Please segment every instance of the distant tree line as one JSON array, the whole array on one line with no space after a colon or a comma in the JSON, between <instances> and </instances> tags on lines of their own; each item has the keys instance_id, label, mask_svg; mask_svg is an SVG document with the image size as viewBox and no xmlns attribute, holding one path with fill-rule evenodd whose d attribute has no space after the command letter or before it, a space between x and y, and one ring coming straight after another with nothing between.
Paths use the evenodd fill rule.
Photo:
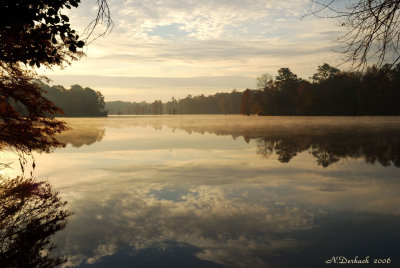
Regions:
<instances>
[{"instance_id":1,"label":"distant tree line","mask_svg":"<svg viewBox=\"0 0 400 268\"><path fill-rule=\"evenodd\" d=\"M104 97L101 92L92 89L88 87L84 88L79 85L74 85L67 89L59 85L50 87L49 85L43 84L42 87L46 92L44 96L52 102L59 108L63 111L63 113L59 112L57 116L69 116L73 117L86 116L107 116L107 111L105 108L105 104Z\"/></svg>"},{"instance_id":2,"label":"distant tree line","mask_svg":"<svg viewBox=\"0 0 400 268\"><path fill-rule=\"evenodd\" d=\"M149 103L142 101L144 102L138 102L116 101L109 101L105 104L107 110L109 114L128 115L136 114L137 115L151 114L151 107Z\"/></svg>"},{"instance_id":3,"label":"distant tree line","mask_svg":"<svg viewBox=\"0 0 400 268\"><path fill-rule=\"evenodd\" d=\"M257 89L247 89L241 92L234 90L230 93L218 93L208 96L194 96L189 95L185 98L178 100L174 98L163 104L161 100L157 100L152 103L142 102L138 103L118 101L106 102L106 108L110 114L222 114L265 115L334 115L338 116L355 115L400 115L400 63L392 69L390 65L385 65L381 67L371 66L362 72L354 71L342 71L325 63L317 67L317 72L307 80L300 78L288 68L282 68L278 70L278 74L275 78L268 74L264 74L257 78Z\"/></svg>"},{"instance_id":4,"label":"distant tree line","mask_svg":"<svg viewBox=\"0 0 400 268\"><path fill-rule=\"evenodd\" d=\"M137 115L144 114L240 114L240 109L242 93L234 90L230 93L217 93L213 95L207 96L202 95L198 96L194 96L189 95L185 98L178 100L173 97L170 101L163 104L161 100L157 100L152 103L142 102L134 102L114 101L106 102L106 108L109 112L109 114L139 114Z\"/></svg>"},{"instance_id":5,"label":"distant tree line","mask_svg":"<svg viewBox=\"0 0 400 268\"><path fill-rule=\"evenodd\" d=\"M252 90L248 89L243 92L241 103L241 114L248 115L252 114L265 115L379 115L400 115L400 64L391 69L389 64L379 68L375 66L368 67L364 72L344 72L325 63L318 67L317 72L310 78L311 82L297 77L289 68L281 68L275 78L269 75L265 74L258 78L258 90Z\"/></svg>"}]
</instances>

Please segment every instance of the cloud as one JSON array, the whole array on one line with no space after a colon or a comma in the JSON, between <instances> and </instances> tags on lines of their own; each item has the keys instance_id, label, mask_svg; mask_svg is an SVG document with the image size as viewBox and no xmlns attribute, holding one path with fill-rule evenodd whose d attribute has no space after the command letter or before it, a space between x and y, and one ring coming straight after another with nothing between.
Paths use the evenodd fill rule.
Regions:
<instances>
[{"instance_id":1,"label":"cloud","mask_svg":"<svg viewBox=\"0 0 400 268\"><path fill-rule=\"evenodd\" d=\"M389 181L371 178L350 180L344 177L331 177L325 172L317 172L301 175L298 169L286 168L277 172L272 167L260 168L236 169L231 161L229 167L218 164L205 166L204 163L177 166L137 165L115 165L115 168L106 168L103 179L87 184L84 177L77 179L73 187L63 191L75 215L71 217L67 232L59 234L56 241L61 254L79 263L92 263L102 261L107 257L119 258L122 254L137 256L141 251L151 248L169 248L168 241L189 245L197 249L196 254L198 258L233 267L265 267L272 264L280 254L300 253L309 246L313 252L322 245L314 241L325 241L321 239L308 239L334 233L339 235L343 229L343 219L350 224L348 228L359 228L358 222L364 222L364 226L369 226L371 218L376 219L377 215L383 214L392 224L398 220L398 209L392 210L397 203L396 187L392 188ZM330 188L338 186L343 189L333 192L321 191L321 185ZM346 216L338 218L337 211L350 211ZM388 193L389 189L391 198L382 198L382 193ZM128 248L127 254L120 252ZM90 170L90 175L98 171ZM127 156L122 154L121 159Z\"/></svg>"},{"instance_id":2,"label":"cloud","mask_svg":"<svg viewBox=\"0 0 400 268\"><path fill-rule=\"evenodd\" d=\"M109 184L108 191L101 194L101 198L86 191L86 195L74 201L73 209L76 215L71 218L68 234L57 238L60 252L73 260L77 260L92 263L97 261L106 256L113 255L128 244L137 251L145 249L155 245L159 246L165 241L175 241L179 243L186 243L199 249L198 257L220 263L229 262L233 259L239 267L246 263L252 263L253 258L242 258L243 256L256 255L260 251L271 254L285 248L292 248L297 245L297 241L282 241L279 234L290 231L307 229L311 227L313 222L312 216L309 212L299 208L288 206L283 210L281 204L277 206L266 200L264 205L257 205L245 201L248 189L238 190L212 186L203 186L195 187L185 184L179 186L182 193L180 202L164 199L161 193L170 188L166 184L140 183L132 184L128 182L121 188L122 184ZM260 191L257 198L262 198L264 191ZM79 258L82 253L87 256ZM252 252L254 248L259 250Z\"/></svg>"},{"instance_id":3,"label":"cloud","mask_svg":"<svg viewBox=\"0 0 400 268\"><path fill-rule=\"evenodd\" d=\"M109 5L115 25L111 34L103 38L98 39L86 49L87 56L66 69L46 73L50 75L75 75L77 80L82 75L111 76L154 77L254 77L266 72L274 74L281 67L289 67L302 77L306 78L312 75L318 64L325 62L335 64L340 62L340 56L333 52L336 45L332 41L341 33L333 20L319 19L310 16L302 19L311 5L308 0L297 1L239 0L206 1L146 0L110 0ZM86 0L75 10L70 11L71 21L81 31L95 16L96 4ZM152 88L158 88L164 99L196 93L196 85L191 85L186 88L188 94L184 94L173 88L173 84L165 83L161 88L155 79ZM98 88L105 91L106 100L113 99L126 95L120 91L123 86L117 82L112 86ZM146 97L139 91L145 88L131 86L131 100ZM219 85L218 79L210 78L209 82L215 90ZM253 87L254 82L243 86L229 86L230 89ZM155 94L150 93L146 100L154 100ZM205 93L211 92L211 88L205 88ZM112 91L120 92L116 95ZM227 85L224 90L229 90Z\"/></svg>"},{"instance_id":4,"label":"cloud","mask_svg":"<svg viewBox=\"0 0 400 268\"><path fill-rule=\"evenodd\" d=\"M77 78L82 81L86 81L85 84L92 80L91 85L94 87L102 86L103 87L111 87L117 85L121 88L130 88L133 86L138 88L151 89L167 84L171 87L178 88L186 88L190 87L207 88L214 87L219 88L223 87L224 88L228 87L233 89L236 85L239 89L254 84L254 77L228 76L216 76L194 77L135 77L113 76L99 76L93 75L81 76L59 75L51 77L56 81L60 81L64 84L73 85L71 84L76 83Z\"/></svg>"},{"instance_id":5,"label":"cloud","mask_svg":"<svg viewBox=\"0 0 400 268\"><path fill-rule=\"evenodd\" d=\"M255 78L243 76L211 76L189 77L141 77L119 76L80 75L53 75L49 77L52 79L51 85L61 84L68 88L70 85L77 84L90 87L96 90L100 90L106 97L107 101L119 100L134 101L139 102L144 100L150 102L160 98L163 102L170 100L173 95L176 98L183 98L190 94L194 96L202 94L209 95L219 92L231 92L233 89L242 90L255 87Z\"/></svg>"}]
</instances>

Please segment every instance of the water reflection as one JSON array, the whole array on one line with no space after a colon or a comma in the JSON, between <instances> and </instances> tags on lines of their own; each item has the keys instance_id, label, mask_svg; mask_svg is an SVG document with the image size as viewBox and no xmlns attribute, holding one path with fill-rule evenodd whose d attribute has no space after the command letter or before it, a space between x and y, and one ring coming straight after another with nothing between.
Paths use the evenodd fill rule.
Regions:
<instances>
[{"instance_id":1,"label":"water reflection","mask_svg":"<svg viewBox=\"0 0 400 268\"><path fill-rule=\"evenodd\" d=\"M219 126L215 124L204 124L202 128L197 124L178 126L189 133L196 132L203 133L207 132L219 135L230 135L235 138L242 137L247 141L255 140L257 144L257 152L266 157L276 154L280 162L286 163L302 152L307 152L314 156L318 165L326 167L345 158L364 159L365 162L373 164L378 163L384 166L393 165L400 168L400 122L398 118L370 118L366 117L352 118L341 117L327 118L319 117L313 118L297 117L292 118L259 118L255 119L252 124L247 123L239 127L235 124L223 124Z\"/></svg>"},{"instance_id":2,"label":"water reflection","mask_svg":"<svg viewBox=\"0 0 400 268\"><path fill-rule=\"evenodd\" d=\"M62 142L72 144L73 147L79 147L101 141L105 134L105 127L119 128L123 125L138 127L146 127L150 126L157 130L167 127L174 132L178 129L183 130L188 134L197 133L210 133L218 135L228 135L236 139L242 137L247 143L253 140L257 143L257 153L265 157L272 157L276 155L278 160L283 163L289 162L301 152L307 152L315 157L317 164L326 167L345 158L363 159L367 163L400 167L400 119L396 117L267 117L250 118L239 116L174 116L156 117L148 116L146 117L114 117L112 122L105 120L92 120L88 119L68 120L68 124L73 129L62 134L58 137Z\"/></svg>"},{"instance_id":3,"label":"water reflection","mask_svg":"<svg viewBox=\"0 0 400 268\"><path fill-rule=\"evenodd\" d=\"M30 178L25 178L19 177L11 179L0 177L0 261L1 267L56 267L66 262L66 258L54 256L55 245L51 241L53 235L57 232L65 228L67 221L67 217L72 214L65 207L66 202L61 201L57 192L53 191L50 184Z\"/></svg>"},{"instance_id":4,"label":"water reflection","mask_svg":"<svg viewBox=\"0 0 400 268\"><path fill-rule=\"evenodd\" d=\"M336 255L355 256L365 255L390 257L397 256L397 242L400 237L400 233L397 227L400 217L397 211L389 211L398 203L399 199L366 198L368 194L351 199L348 195L354 194L353 190L342 192L305 191L295 185L291 191L290 186L270 187L266 185L207 185L196 186L191 184L149 183L132 180L127 181L117 180L116 185L103 183L101 190L78 199L81 204L77 211L77 220L69 225L69 233L59 237L58 244L63 245L61 253L67 255L69 260L68 265L72 267L85 267L91 265L95 267L108 267L115 263L119 267L139 266L148 267L213 267L217 264L228 267L318 267L330 256ZM373 203L379 201L375 207L356 203L369 200ZM303 178L297 178L303 185L310 183ZM378 212L380 206L388 207L382 212ZM320 195L307 198L312 192ZM380 195L383 189L376 188ZM384 180L384 189L388 186ZM177 199L175 193L180 193Z\"/></svg>"},{"instance_id":5,"label":"water reflection","mask_svg":"<svg viewBox=\"0 0 400 268\"><path fill-rule=\"evenodd\" d=\"M69 257L64 267L315 267L319 267L331 256L392 258L392 264L397 265L397 242L400 238L400 231L397 226L400 219L400 186L397 154L400 118L332 118L329 122L324 118L250 118L243 122L241 117L153 117L118 117L106 119L94 119L93 123L100 129L106 129L106 134L101 141L78 149L69 147L58 151L53 155L36 156L39 164L37 172L42 177L49 177L69 202L75 215L64 232L60 232L55 238L58 256ZM64 164L54 171L54 162ZM79 118L72 122L79 127ZM369 165L375 161L378 165Z\"/></svg>"},{"instance_id":6,"label":"water reflection","mask_svg":"<svg viewBox=\"0 0 400 268\"><path fill-rule=\"evenodd\" d=\"M347 158L362 159L367 163L373 164L378 163L384 166L393 166L400 167L400 128L394 128L386 127L372 129L368 128L357 128L357 125L354 129L329 128L321 132L313 130L306 130L290 129L283 135L279 133L269 133L265 136L256 138L258 153L266 157L276 154L279 161L284 163L288 162L300 152L307 151L315 157L317 164L326 167L333 163L337 162L341 159Z\"/></svg>"},{"instance_id":7,"label":"water reflection","mask_svg":"<svg viewBox=\"0 0 400 268\"><path fill-rule=\"evenodd\" d=\"M58 140L66 144L71 144L74 148L79 148L84 145L90 145L96 142L100 142L105 135L105 131L104 124L100 124L95 121L88 118L81 118L78 120L68 120L68 125L70 129L61 133L57 137Z\"/></svg>"}]
</instances>

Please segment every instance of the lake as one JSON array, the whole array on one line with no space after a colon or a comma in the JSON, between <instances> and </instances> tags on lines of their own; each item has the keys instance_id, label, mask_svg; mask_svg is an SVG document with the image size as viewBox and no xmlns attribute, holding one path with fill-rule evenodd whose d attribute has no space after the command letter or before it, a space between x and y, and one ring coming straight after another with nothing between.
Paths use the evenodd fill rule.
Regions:
<instances>
[{"instance_id":1,"label":"lake","mask_svg":"<svg viewBox=\"0 0 400 268\"><path fill-rule=\"evenodd\" d=\"M68 145L50 154L35 154L35 177L48 180L73 213L66 228L53 237L56 255L68 257L64 267L317 267L347 261L389 262L399 267L400 211L400 117L256 117L213 115L193 116L111 116L107 118L71 118L63 119L73 128L58 137ZM14 169L6 172L10 177L17 173L19 164L13 162Z\"/></svg>"}]
</instances>

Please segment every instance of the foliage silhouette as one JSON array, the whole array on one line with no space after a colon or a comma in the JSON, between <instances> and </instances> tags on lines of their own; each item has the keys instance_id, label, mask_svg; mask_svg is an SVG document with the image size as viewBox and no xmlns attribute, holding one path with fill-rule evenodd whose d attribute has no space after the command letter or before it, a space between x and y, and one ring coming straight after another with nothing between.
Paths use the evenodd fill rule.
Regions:
<instances>
[{"instance_id":1,"label":"foliage silhouette","mask_svg":"<svg viewBox=\"0 0 400 268\"><path fill-rule=\"evenodd\" d=\"M0 149L9 146L13 147L20 151L28 153L32 150L44 151L48 152L54 148L63 145L55 139L54 135L62 131L67 129L64 123L54 119L55 114L61 112L52 102L43 97L43 91L35 81L35 76L32 76L29 71L24 71L20 68L15 68L11 65L6 68L0 61Z\"/></svg>"},{"instance_id":2,"label":"foliage silhouette","mask_svg":"<svg viewBox=\"0 0 400 268\"><path fill-rule=\"evenodd\" d=\"M0 62L11 64L21 63L39 67L43 65L47 66L58 65L78 58L82 53L77 51L77 48L82 48L84 43L76 32L71 27L69 23L69 18L61 12L65 8L77 7L80 0L75 0L6 0L1 3L0 14Z\"/></svg>"},{"instance_id":3,"label":"foliage silhouette","mask_svg":"<svg viewBox=\"0 0 400 268\"><path fill-rule=\"evenodd\" d=\"M151 113L154 114L162 114L163 112L163 105L161 100L155 100L151 105Z\"/></svg>"},{"instance_id":4,"label":"foliage silhouette","mask_svg":"<svg viewBox=\"0 0 400 268\"><path fill-rule=\"evenodd\" d=\"M72 85L70 89L66 89L62 86L49 86L42 83L42 88L47 92L45 96L64 112L58 113L57 116L62 115L71 117L80 116L106 116L107 114L105 107L104 97L101 92L92 89L88 87L84 88L79 85Z\"/></svg>"},{"instance_id":5,"label":"foliage silhouette","mask_svg":"<svg viewBox=\"0 0 400 268\"><path fill-rule=\"evenodd\" d=\"M247 89L243 92L241 100L241 108L240 113L244 115L248 115L249 116L251 112L252 102L251 104L252 98L252 94L250 90L248 89Z\"/></svg>"},{"instance_id":6,"label":"foliage silhouette","mask_svg":"<svg viewBox=\"0 0 400 268\"><path fill-rule=\"evenodd\" d=\"M2 205L0 208L0 262L2 267L53 267L58 266L66 261L64 258L56 257L51 256L56 246L51 241L51 237L57 232L65 228L67 223L67 219L72 213L65 208L66 202L64 202L58 197L58 193L53 190L50 184L43 181L38 181L33 178L25 178L19 177L12 179L0 177L0 198Z\"/></svg>"},{"instance_id":7,"label":"foliage silhouette","mask_svg":"<svg viewBox=\"0 0 400 268\"><path fill-rule=\"evenodd\" d=\"M193 96L189 95L185 98L177 100L173 97L169 102L162 103L162 113L167 114L240 114L240 105L242 93L234 90L230 93L217 93L213 95L207 96L202 95L198 96ZM139 103L135 102L111 101L106 103L106 108L109 112L109 114L115 114L124 115L135 114L140 115L147 114L160 114L161 101L157 101L157 105L155 107L155 102L151 103L141 102ZM153 111L153 106L158 111L155 113Z\"/></svg>"},{"instance_id":8,"label":"foliage silhouette","mask_svg":"<svg viewBox=\"0 0 400 268\"><path fill-rule=\"evenodd\" d=\"M81 0L3 0L0 5L0 142L0 149L7 144L25 152L38 149L44 151L50 151L52 148L63 145L53 137L58 133L66 129L65 123L54 119L54 115L61 111L43 96L44 92L37 83L38 80L46 80L46 78L38 75L33 68L43 66L49 68L53 66L61 66L79 58L84 54L78 49L84 46L84 40L70 26L68 16L64 14L63 10L78 6ZM98 0L99 11L94 21L88 26L86 40L87 40L97 25L105 21L108 28L112 25L106 0Z\"/></svg>"},{"instance_id":9,"label":"foliage silhouette","mask_svg":"<svg viewBox=\"0 0 400 268\"><path fill-rule=\"evenodd\" d=\"M274 81L269 75L264 75L258 78L258 84L265 87L249 92L252 96L251 101L245 101L253 106L249 109L255 111L260 115L345 115L349 116L362 115L400 115L400 92L398 89L400 85L400 63L393 70L387 65L381 67L373 66L369 67L363 72L342 72L326 63L319 66L316 74L312 76L313 83L300 79L287 68L282 68L278 71L278 75ZM242 111L242 114L248 115L248 113Z\"/></svg>"},{"instance_id":10,"label":"foliage silhouette","mask_svg":"<svg viewBox=\"0 0 400 268\"><path fill-rule=\"evenodd\" d=\"M301 79L288 68L282 68L278 70L278 74L275 79L270 75L264 74L257 78L257 90L247 89L241 93L235 90L230 93L218 93L208 96L193 96L189 95L185 98L178 100L174 98L170 101L162 104L162 113L173 114L239 114L250 115L254 114L265 115L342 115L350 116L365 115L400 115L400 67L400 63L391 69L389 65L378 67L373 65L367 68L362 72L344 72L325 63L317 67L317 72L307 80ZM161 101L156 101L150 104L145 102L138 103L132 102L115 101L106 103L106 107L110 114L160 114Z\"/></svg>"}]
</instances>

